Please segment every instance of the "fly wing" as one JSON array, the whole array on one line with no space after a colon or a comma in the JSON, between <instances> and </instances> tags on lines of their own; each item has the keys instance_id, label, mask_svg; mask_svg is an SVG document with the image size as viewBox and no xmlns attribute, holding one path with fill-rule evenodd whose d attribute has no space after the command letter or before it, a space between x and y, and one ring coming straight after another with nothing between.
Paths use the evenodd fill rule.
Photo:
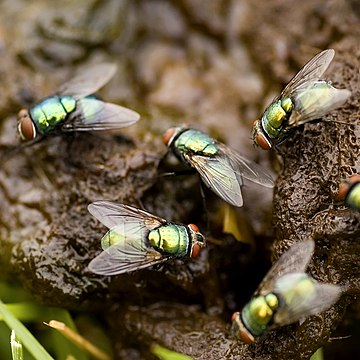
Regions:
<instances>
[{"instance_id":1,"label":"fly wing","mask_svg":"<svg viewBox=\"0 0 360 360\"><path fill-rule=\"evenodd\" d=\"M124 222L120 224L113 227L105 234L101 240L101 246L103 250L107 250L109 248L114 245L121 245L125 249L129 248L132 251L137 250L145 255L148 250L149 246L148 235L149 231L143 223L129 222Z\"/></svg>"},{"instance_id":2,"label":"fly wing","mask_svg":"<svg viewBox=\"0 0 360 360\"><path fill-rule=\"evenodd\" d=\"M338 300L341 294L341 288L335 285L315 282L317 281L313 280L315 288L311 294L306 294L293 292L291 298L287 301L286 306L280 307L276 312L274 319L274 323L280 325L286 325L297 321L308 316L317 314L328 309L331 306ZM278 284L278 288L283 288L282 284ZM294 276L299 274L290 274ZM285 278L284 281L288 281Z\"/></svg>"},{"instance_id":3,"label":"fly wing","mask_svg":"<svg viewBox=\"0 0 360 360\"><path fill-rule=\"evenodd\" d=\"M110 201L98 201L91 203L88 207L88 211L108 228L111 229L116 226L122 225L137 226L143 226L147 228L145 229L151 230L162 225L167 223L166 220L139 209L126 205Z\"/></svg>"},{"instance_id":4,"label":"fly wing","mask_svg":"<svg viewBox=\"0 0 360 360\"><path fill-rule=\"evenodd\" d=\"M170 257L165 257L151 248L146 251L141 250L137 245L131 242L123 242L111 246L101 253L89 263L88 267L93 273L101 275L116 275L141 269L160 263L164 262L170 259Z\"/></svg>"},{"instance_id":5,"label":"fly wing","mask_svg":"<svg viewBox=\"0 0 360 360\"><path fill-rule=\"evenodd\" d=\"M311 259L315 246L314 241L310 240L306 240L297 243L291 246L273 265L269 271L265 276L254 295L263 295L273 291L275 286L277 279L286 274L290 273L299 272L303 272L306 270L307 266Z\"/></svg>"},{"instance_id":6,"label":"fly wing","mask_svg":"<svg viewBox=\"0 0 360 360\"><path fill-rule=\"evenodd\" d=\"M77 101L76 110L69 115L61 129L64 131L85 131L108 130L114 130L132 125L140 119L140 115L134 111L116 104L108 103L102 101L91 97L83 98Z\"/></svg>"},{"instance_id":7,"label":"fly wing","mask_svg":"<svg viewBox=\"0 0 360 360\"><path fill-rule=\"evenodd\" d=\"M243 157L234 150L228 147L221 143L216 142L217 145L221 152L225 154L230 160L232 167L233 171L245 178L253 182L257 183L266 187L273 187L274 183L272 178L270 174L264 169L257 164Z\"/></svg>"},{"instance_id":8,"label":"fly wing","mask_svg":"<svg viewBox=\"0 0 360 360\"><path fill-rule=\"evenodd\" d=\"M218 156L213 158L197 155L191 155L185 154L184 157L187 162L197 170L200 175L203 182L221 198L232 205L239 207L243 206L243 201L241 191L242 180L241 175L234 171L231 161L227 156Z\"/></svg>"},{"instance_id":9,"label":"fly wing","mask_svg":"<svg viewBox=\"0 0 360 360\"><path fill-rule=\"evenodd\" d=\"M286 97L290 96L293 91L306 83L318 80L323 74L326 70L330 64L336 52L332 49L328 49L323 51L316 55L304 65L302 69L293 77L282 92L280 97Z\"/></svg>"},{"instance_id":10,"label":"fly wing","mask_svg":"<svg viewBox=\"0 0 360 360\"><path fill-rule=\"evenodd\" d=\"M289 125L297 126L312 120L321 118L333 110L343 105L352 93L346 89L336 89L328 83L324 81L318 81L316 82L309 83L295 90L292 96L296 104L289 120Z\"/></svg>"},{"instance_id":11,"label":"fly wing","mask_svg":"<svg viewBox=\"0 0 360 360\"><path fill-rule=\"evenodd\" d=\"M73 95L76 99L90 95L96 92L100 88L106 84L113 76L117 70L117 66L112 63L102 63L90 67L86 69L76 76L71 80L62 85L59 89L57 93L59 95Z\"/></svg>"}]
</instances>

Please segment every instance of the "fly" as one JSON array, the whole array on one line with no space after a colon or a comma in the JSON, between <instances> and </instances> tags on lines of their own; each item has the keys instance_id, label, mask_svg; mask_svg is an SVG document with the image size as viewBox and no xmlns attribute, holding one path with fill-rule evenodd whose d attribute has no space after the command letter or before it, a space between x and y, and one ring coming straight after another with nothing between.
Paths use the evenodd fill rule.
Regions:
<instances>
[{"instance_id":1,"label":"fly","mask_svg":"<svg viewBox=\"0 0 360 360\"><path fill-rule=\"evenodd\" d=\"M243 206L243 200L241 190L243 183L243 178L267 187L274 187L273 180L270 174L255 163L243 157L232 149L212 138L203 132L183 126L168 129L163 138L164 143L172 150L179 160L187 164L198 172L203 182L216 194L225 201L232 205L239 207Z\"/></svg>"},{"instance_id":2,"label":"fly","mask_svg":"<svg viewBox=\"0 0 360 360\"><path fill-rule=\"evenodd\" d=\"M315 56L295 75L282 92L265 110L260 120L256 120L253 126L252 136L254 142L262 148L266 150L283 142L296 127L316 119L320 119L328 113L344 104L351 94L350 90L342 89L337 89L331 85L330 81L319 80L330 64L335 54L334 49L329 49L323 51Z\"/></svg>"},{"instance_id":3,"label":"fly","mask_svg":"<svg viewBox=\"0 0 360 360\"><path fill-rule=\"evenodd\" d=\"M177 258L195 258L199 256L202 249L206 245L204 236L199 231L198 227L194 224L184 225L170 222L139 209L130 206L108 201L97 201L88 206L88 211L110 230L102 237L101 244L103 251L89 263L89 269L94 273L101 275L117 275L145 268Z\"/></svg>"},{"instance_id":4,"label":"fly","mask_svg":"<svg viewBox=\"0 0 360 360\"><path fill-rule=\"evenodd\" d=\"M18 114L18 132L22 140L27 141L35 141L49 135L65 132L107 130L113 130L129 126L139 120L140 116L134 111L118 105L104 102L92 95L100 88L104 86L113 76L116 71L116 65L111 63L104 63L90 67L82 73L60 87L57 93L40 101L28 109L22 109Z\"/></svg>"},{"instance_id":5,"label":"fly","mask_svg":"<svg viewBox=\"0 0 360 360\"><path fill-rule=\"evenodd\" d=\"M255 341L268 331L277 327L282 326L296 322L301 319L311 315L317 314L327 309L337 301L341 294L341 287L332 284L320 283L305 273L308 264L313 254L314 248L314 242L311 240L307 240L295 244L286 252L280 257L267 274L252 298L244 307L241 312L235 312L232 316L232 332L245 343L249 344Z\"/></svg>"}]
</instances>

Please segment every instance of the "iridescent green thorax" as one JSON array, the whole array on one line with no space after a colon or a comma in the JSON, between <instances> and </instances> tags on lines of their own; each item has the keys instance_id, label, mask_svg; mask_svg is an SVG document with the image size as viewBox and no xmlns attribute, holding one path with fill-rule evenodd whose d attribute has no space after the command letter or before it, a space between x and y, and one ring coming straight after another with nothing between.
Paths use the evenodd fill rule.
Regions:
<instances>
[{"instance_id":1,"label":"iridescent green thorax","mask_svg":"<svg viewBox=\"0 0 360 360\"><path fill-rule=\"evenodd\" d=\"M357 182L351 187L346 197L346 204L351 207L356 209L360 209L360 182Z\"/></svg>"},{"instance_id":2,"label":"iridescent green thorax","mask_svg":"<svg viewBox=\"0 0 360 360\"><path fill-rule=\"evenodd\" d=\"M186 256L189 252L190 248L190 238L188 230L185 226L181 225L171 224L166 224L150 231L148 238L151 246L161 253L165 255L169 255L177 257L182 257Z\"/></svg>"},{"instance_id":3,"label":"iridescent green thorax","mask_svg":"<svg viewBox=\"0 0 360 360\"><path fill-rule=\"evenodd\" d=\"M293 109L294 105L290 98L284 98L278 100L270 105L265 111L261 119L261 124L264 131L270 139L278 139L279 137L283 137L281 133L285 127Z\"/></svg>"},{"instance_id":4,"label":"iridescent green thorax","mask_svg":"<svg viewBox=\"0 0 360 360\"><path fill-rule=\"evenodd\" d=\"M183 153L190 153L208 156L213 156L217 154L218 148L215 143L215 140L203 133L197 130L191 129L186 129L185 131L181 132L175 140L173 144L174 151L180 155Z\"/></svg>"},{"instance_id":5,"label":"iridescent green thorax","mask_svg":"<svg viewBox=\"0 0 360 360\"><path fill-rule=\"evenodd\" d=\"M254 336L259 336L265 332L273 318L275 312L279 305L279 301L276 295L272 293L270 293L264 296L259 296L252 299L246 304L241 313L241 319L244 325L249 332Z\"/></svg>"},{"instance_id":6,"label":"iridescent green thorax","mask_svg":"<svg viewBox=\"0 0 360 360\"><path fill-rule=\"evenodd\" d=\"M60 124L65 120L69 113L75 110L76 106L76 100L71 96L55 96L46 99L37 104L30 109L30 116L34 123L37 130L40 134L45 134L53 130Z\"/></svg>"}]
</instances>

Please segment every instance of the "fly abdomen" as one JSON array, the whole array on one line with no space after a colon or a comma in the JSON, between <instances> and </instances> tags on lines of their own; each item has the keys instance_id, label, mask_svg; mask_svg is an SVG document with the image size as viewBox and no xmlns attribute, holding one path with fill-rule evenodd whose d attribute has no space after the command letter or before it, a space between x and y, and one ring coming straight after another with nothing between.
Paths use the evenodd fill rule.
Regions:
<instances>
[{"instance_id":1,"label":"fly abdomen","mask_svg":"<svg viewBox=\"0 0 360 360\"><path fill-rule=\"evenodd\" d=\"M124 243L126 240L126 236L120 231L114 229L110 229L103 237L101 240L101 246L103 250L105 250L112 246Z\"/></svg>"},{"instance_id":2,"label":"fly abdomen","mask_svg":"<svg viewBox=\"0 0 360 360\"><path fill-rule=\"evenodd\" d=\"M170 224L166 224L150 231L148 238L151 246L161 253L165 255L170 255L176 257L183 257L187 255L189 251L189 244L190 240L187 228L182 225Z\"/></svg>"},{"instance_id":3,"label":"fly abdomen","mask_svg":"<svg viewBox=\"0 0 360 360\"><path fill-rule=\"evenodd\" d=\"M218 148L211 137L199 131L192 129L188 129L180 134L174 143L174 148L180 152L191 152L197 154L208 156L214 156L218 152Z\"/></svg>"},{"instance_id":4,"label":"fly abdomen","mask_svg":"<svg viewBox=\"0 0 360 360\"><path fill-rule=\"evenodd\" d=\"M31 118L36 125L37 131L42 134L45 134L54 129L61 123L65 120L68 114L75 110L76 106L76 100L71 96L63 96L59 97L55 96L46 99L32 107L30 110L30 114Z\"/></svg>"}]
</instances>

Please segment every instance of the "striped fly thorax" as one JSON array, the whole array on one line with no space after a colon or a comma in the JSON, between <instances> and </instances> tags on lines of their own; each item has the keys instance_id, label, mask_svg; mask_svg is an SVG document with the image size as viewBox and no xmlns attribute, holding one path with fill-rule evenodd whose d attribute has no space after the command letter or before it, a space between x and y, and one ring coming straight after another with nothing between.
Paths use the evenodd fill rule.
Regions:
<instances>
[{"instance_id":1,"label":"striped fly thorax","mask_svg":"<svg viewBox=\"0 0 360 360\"><path fill-rule=\"evenodd\" d=\"M169 223L169 224L164 225L150 231L148 237L151 246L158 251L163 254L170 255L176 257L183 257L189 254L191 241L190 233L187 227L183 225L178 225Z\"/></svg>"},{"instance_id":2,"label":"striped fly thorax","mask_svg":"<svg viewBox=\"0 0 360 360\"><path fill-rule=\"evenodd\" d=\"M218 153L218 148L214 142L214 140L204 133L193 129L186 129L182 132L180 132L173 142L173 147L175 152L178 156L182 157L182 153L190 152L196 154L207 156L213 156Z\"/></svg>"},{"instance_id":3,"label":"striped fly thorax","mask_svg":"<svg viewBox=\"0 0 360 360\"><path fill-rule=\"evenodd\" d=\"M76 107L76 100L71 96L54 96L46 99L37 104L30 109L30 115L36 127L37 131L41 134L45 134L53 130L67 118L68 114L74 111Z\"/></svg>"}]
</instances>

